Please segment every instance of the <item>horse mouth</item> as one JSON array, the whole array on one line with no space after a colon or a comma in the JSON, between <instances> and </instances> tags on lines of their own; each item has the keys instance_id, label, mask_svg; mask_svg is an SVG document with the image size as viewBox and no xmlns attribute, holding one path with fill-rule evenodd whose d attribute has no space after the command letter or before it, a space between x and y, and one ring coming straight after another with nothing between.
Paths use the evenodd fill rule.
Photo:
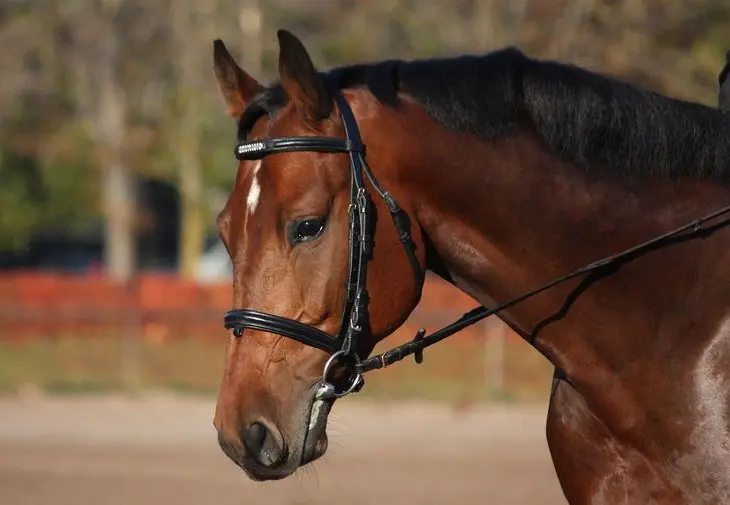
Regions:
<instances>
[{"instance_id":1,"label":"horse mouth","mask_svg":"<svg viewBox=\"0 0 730 505\"><path fill-rule=\"evenodd\" d=\"M306 432L300 465L303 466L316 460L325 454L328 444L328 439L326 431L328 415L334 402L334 397L323 393L322 388L318 388L313 396L310 412L306 428Z\"/></svg>"}]
</instances>

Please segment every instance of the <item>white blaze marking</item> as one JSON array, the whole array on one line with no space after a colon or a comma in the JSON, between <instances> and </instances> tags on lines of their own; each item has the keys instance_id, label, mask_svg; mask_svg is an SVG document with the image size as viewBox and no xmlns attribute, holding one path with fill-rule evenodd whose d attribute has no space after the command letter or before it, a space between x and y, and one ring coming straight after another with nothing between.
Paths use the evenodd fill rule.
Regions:
<instances>
[{"instance_id":1,"label":"white blaze marking","mask_svg":"<svg viewBox=\"0 0 730 505\"><path fill-rule=\"evenodd\" d=\"M250 214L254 213L258 204L260 198L261 188L260 184L257 177L257 173L261 165L261 160L257 160L254 165L253 170L252 180L247 199L247 206Z\"/></svg>"}]
</instances>

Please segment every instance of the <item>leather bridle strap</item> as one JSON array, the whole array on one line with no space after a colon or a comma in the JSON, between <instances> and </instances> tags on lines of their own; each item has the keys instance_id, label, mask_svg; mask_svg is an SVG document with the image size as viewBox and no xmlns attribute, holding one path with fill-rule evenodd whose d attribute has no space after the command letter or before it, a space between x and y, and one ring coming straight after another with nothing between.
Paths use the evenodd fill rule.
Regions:
<instances>
[{"instance_id":1,"label":"leather bridle strap","mask_svg":"<svg viewBox=\"0 0 730 505\"><path fill-rule=\"evenodd\" d=\"M705 223L730 213L730 204L714 211L670 231L613 255L602 258L511 299L491 309L483 306L477 307L466 313L457 321L425 337L425 329L420 329L413 340L365 360L355 366L355 371L360 374L376 369L383 368L414 354L417 364L423 360L423 349L439 342L463 329L532 297L557 285L577 277L603 270L617 269L621 263L662 245L686 232L688 237L700 236L711 233L715 229L730 225L730 218L718 223L712 228L702 228Z\"/></svg>"},{"instance_id":2,"label":"leather bridle strap","mask_svg":"<svg viewBox=\"0 0 730 505\"><path fill-rule=\"evenodd\" d=\"M362 172L362 161L365 150L360 137L358 126L349 106L338 90L334 94L335 100L340 110L340 115L346 139L361 147L357 150L348 150L351 172L351 190L349 212L349 249L350 253L346 300L344 306L338 340L340 340L340 350L346 355L357 354L360 335L369 331L369 297L366 286L367 272L367 264L372 256L373 237L372 222L372 203L365 187Z\"/></svg>"},{"instance_id":3,"label":"leather bridle strap","mask_svg":"<svg viewBox=\"0 0 730 505\"><path fill-rule=\"evenodd\" d=\"M270 154L285 152L306 151L312 152L335 153L360 152L364 149L361 144L350 139L331 137L286 137L266 138L250 142L243 142L237 146L235 152L237 159L242 160L256 160L261 159Z\"/></svg>"},{"instance_id":4,"label":"leather bridle strap","mask_svg":"<svg viewBox=\"0 0 730 505\"><path fill-rule=\"evenodd\" d=\"M294 320L265 313L250 309L243 309L228 312L224 317L225 328L234 329L235 336L241 336L243 328L275 333L293 338L304 344L324 351L331 354L340 349L340 342L327 333L313 326L307 325Z\"/></svg>"},{"instance_id":5,"label":"leather bridle strap","mask_svg":"<svg viewBox=\"0 0 730 505\"><path fill-rule=\"evenodd\" d=\"M350 314L356 294L354 279L356 275L351 264L350 269L346 301L342 317L341 327L337 338L313 326L304 324L292 319L247 308L228 311L224 318L224 324L227 329L232 329L236 337L241 337L245 328L273 333L293 339L305 345L319 349L331 354L340 350L348 331ZM333 153L349 153L362 151L363 147L359 139L328 137L303 137L282 137L259 139L241 143L236 147L235 154L238 160L259 160L270 154L299 151ZM351 249L360 245L356 239L359 228L350 216L350 254L351 258L357 253ZM357 179L353 174L353 182Z\"/></svg>"},{"instance_id":6,"label":"leather bridle strap","mask_svg":"<svg viewBox=\"0 0 730 505\"><path fill-rule=\"evenodd\" d=\"M418 289L425 275L418 262L415 252L415 244L411 237L408 217L392 195L382 189L365 161L365 150L354 115L339 91L334 91L333 95L338 106L346 138L328 137L282 137L258 139L240 143L234 152L239 160L258 160L270 154L299 151L331 153L348 153L351 172L351 190L348 214L349 224L349 270L346 288L346 297L339 330L336 337L316 328L285 317L250 309L238 309L227 312L224 319L225 328L234 330L234 336L241 336L244 328L279 334L332 354L338 352L356 357L361 335L369 333L369 295L366 287L367 264L372 257L374 222L372 203L364 183L363 170L379 195L384 199L415 276Z\"/></svg>"},{"instance_id":7,"label":"leather bridle strap","mask_svg":"<svg viewBox=\"0 0 730 505\"><path fill-rule=\"evenodd\" d=\"M363 144L363 149L350 151L351 165L354 173L361 174L363 170L374 189L383 200L387 206L400 241L404 249L415 278L417 287L424 281L425 271L421 267L416 255L416 245L412 238L410 228L410 220L407 214L400 206L395 198L388 191L384 190L375 177L366 160L366 154ZM357 124L351 109L340 93L335 93L335 99L341 111L341 115L347 138L357 138L362 145ZM359 183L362 188L362 178Z\"/></svg>"}]
</instances>

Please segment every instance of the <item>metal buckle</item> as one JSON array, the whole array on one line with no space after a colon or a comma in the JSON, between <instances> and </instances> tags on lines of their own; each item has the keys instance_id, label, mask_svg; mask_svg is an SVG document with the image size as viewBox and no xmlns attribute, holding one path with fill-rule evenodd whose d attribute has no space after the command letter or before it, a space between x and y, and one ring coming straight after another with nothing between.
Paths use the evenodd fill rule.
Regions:
<instances>
[{"instance_id":1,"label":"metal buckle","mask_svg":"<svg viewBox=\"0 0 730 505\"><path fill-rule=\"evenodd\" d=\"M362 332L362 326L359 324L360 320L360 316L359 309L357 305L355 305L351 313L350 322L350 327L352 331L358 332ZM355 303L357 304L358 299L356 297ZM342 350L337 352L343 352Z\"/></svg>"},{"instance_id":2,"label":"metal buckle","mask_svg":"<svg viewBox=\"0 0 730 505\"><path fill-rule=\"evenodd\" d=\"M321 383L315 395L315 399L328 400L335 398L341 398L353 392L357 392L364 382L361 373L357 373L348 386L344 391L338 393L333 385L328 382L328 376L333 365L340 359L348 356L344 351L340 350L331 355L324 366ZM356 365L360 365L360 359L356 354L352 354Z\"/></svg>"}]
</instances>

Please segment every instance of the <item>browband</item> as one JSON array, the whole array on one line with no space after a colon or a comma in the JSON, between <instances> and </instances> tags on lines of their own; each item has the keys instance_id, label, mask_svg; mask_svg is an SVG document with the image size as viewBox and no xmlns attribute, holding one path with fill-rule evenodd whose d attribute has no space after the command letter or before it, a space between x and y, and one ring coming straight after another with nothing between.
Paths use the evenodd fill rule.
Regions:
<instances>
[{"instance_id":1,"label":"browband","mask_svg":"<svg viewBox=\"0 0 730 505\"><path fill-rule=\"evenodd\" d=\"M234 153L239 160L258 160L269 154L282 152L309 151L326 153L353 152L364 154L364 147L359 140L330 137L287 137L267 138L239 143Z\"/></svg>"}]
</instances>

